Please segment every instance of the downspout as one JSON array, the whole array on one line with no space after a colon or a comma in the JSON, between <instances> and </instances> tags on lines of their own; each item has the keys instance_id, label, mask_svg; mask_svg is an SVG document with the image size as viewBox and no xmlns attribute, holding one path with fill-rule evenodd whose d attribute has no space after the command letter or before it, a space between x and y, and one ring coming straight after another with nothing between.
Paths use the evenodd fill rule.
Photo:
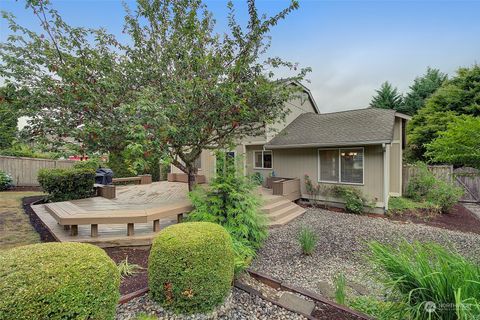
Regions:
<instances>
[{"instance_id":1,"label":"downspout","mask_svg":"<svg viewBox=\"0 0 480 320\"><path fill-rule=\"evenodd\" d=\"M383 209L384 213L387 213L388 209L389 191L389 160L390 162L389 155L389 144L384 143L382 144L383 154L383 175L384 179L383 184L383 201L384 205Z\"/></svg>"}]
</instances>

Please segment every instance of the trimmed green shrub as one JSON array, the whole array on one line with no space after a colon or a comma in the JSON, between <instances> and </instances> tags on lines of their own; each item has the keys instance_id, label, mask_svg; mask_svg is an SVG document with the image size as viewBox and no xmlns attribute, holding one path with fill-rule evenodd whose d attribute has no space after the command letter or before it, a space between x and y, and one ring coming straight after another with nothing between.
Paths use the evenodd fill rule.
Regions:
<instances>
[{"instance_id":1,"label":"trimmed green shrub","mask_svg":"<svg viewBox=\"0 0 480 320\"><path fill-rule=\"evenodd\" d=\"M221 304L229 293L231 289L234 273L234 256L231 237L226 230L217 224L205 222L188 222L170 226L161 231L154 240L151 248L148 265L148 274L150 294L152 298L167 308L179 313L187 314L211 311L214 307Z\"/></svg>"},{"instance_id":2,"label":"trimmed green shrub","mask_svg":"<svg viewBox=\"0 0 480 320\"><path fill-rule=\"evenodd\" d=\"M371 205L367 199L363 196L362 192L358 189L353 187L337 186L333 186L331 192L336 196L342 198L345 202L345 208L347 212L356 214L360 214L364 213L365 207L370 207Z\"/></svg>"},{"instance_id":3,"label":"trimmed green shrub","mask_svg":"<svg viewBox=\"0 0 480 320\"><path fill-rule=\"evenodd\" d=\"M298 238L303 254L307 255L311 255L314 251L317 243L317 237L315 233L312 229L305 227L303 227L300 232Z\"/></svg>"},{"instance_id":4,"label":"trimmed green shrub","mask_svg":"<svg viewBox=\"0 0 480 320\"><path fill-rule=\"evenodd\" d=\"M86 198L93 195L93 187L95 180L95 170L85 168L83 169L77 169L73 168L65 169L56 168L54 169L41 169L38 176L38 180L43 190L48 193L48 200L55 202Z\"/></svg>"},{"instance_id":5,"label":"trimmed green shrub","mask_svg":"<svg viewBox=\"0 0 480 320\"><path fill-rule=\"evenodd\" d=\"M457 253L433 243L410 243L403 241L397 246L384 245L377 242L369 243L370 252L369 260L375 268L375 273L384 284L389 294L390 300L399 302L407 316L401 319L476 319L480 317L480 266L466 259ZM437 308L426 308L432 301Z\"/></svg>"},{"instance_id":6,"label":"trimmed green shrub","mask_svg":"<svg viewBox=\"0 0 480 320\"><path fill-rule=\"evenodd\" d=\"M0 170L0 191L8 190L9 189L13 187L13 181L11 177L6 173L5 172Z\"/></svg>"},{"instance_id":7,"label":"trimmed green shrub","mask_svg":"<svg viewBox=\"0 0 480 320\"><path fill-rule=\"evenodd\" d=\"M188 221L203 221L216 223L221 225L229 232L233 239L235 252L235 256L236 274L245 269L249 264L267 236L266 217L260 213L260 200L258 195L254 191L256 186L232 165L235 161L230 157L226 157L224 153L220 153L217 158L217 174L208 187L199 187L189 194L194 209L188 216Z\"/></svg>"},{"instance_id":8,"label":"trimmed green shrub","mask_svg":"<svg viewBox=\"0 0 480 320\"><path fill-rule=\"evenodd\" d=\"M250 178L253 184L258 185L256 186L261 186L263 184L264 180L264 178L262 174L258 172L256 172L250 176Z\"/></svg>"},{"instance_id":9,"label":"trimmed green shrub","mask_svg":"<svg viewBox=\"0 0 480 320\"><path fill-rule=\"evenodd\" d=\"M429 171L427 165L421 162L417 162L415 165L416 169L415 174L413 174L409 180L407 187L405 196L412 199L416 201L421 201L425 199L429 191L434 187L437 182L437 180L433 174L433 173Z\"/></svg>"},{"instance_id":10,"label":"trimmed green shrub","mask_svg":"<svg viewBox=\"0 0 480 320\"><path fill-rule=\"evenodd\" d=\"M463 194L463 190L462 189L444 181L438 179L436 186L429 191L427 195L426 201L435 204L439 209L443 213L448 213L453 206L459 201Z\"/></svg>"},{"instance_id":11,"label":"trimmed green shrub","mask_svg":"<svg viewBox=\"0 0 480 320\"><path fill-rule=\"evenodd\" d=\"M114 319L116 306L119 298L119 290L120 278L115 264L102 249L92 245L77 243L45 243L20 247L0 252L0 319L32 320L89 319L95 320Z\"/></svg>"}]
</instances>

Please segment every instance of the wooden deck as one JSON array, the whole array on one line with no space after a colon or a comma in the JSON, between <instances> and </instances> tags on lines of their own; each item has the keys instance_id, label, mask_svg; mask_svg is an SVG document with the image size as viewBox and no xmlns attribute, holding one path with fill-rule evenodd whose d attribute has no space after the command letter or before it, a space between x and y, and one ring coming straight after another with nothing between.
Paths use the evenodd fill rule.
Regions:
<instances>
[{"instance_id":1,"label":"wooden deck","mask_svg":"<svg viewBox=\"0 0 480 320\"><path fill-rule=\"evenodd\" d=\"M164 182L158 182L153 184L121 186L117 187L117 196L114 200L98 197L69 201L67 207L72 208L70 214L81 218L86 214L98 213L100 215L115 216L115 212L120 216L124 213L133 210L137 212L143 211L148 212L181 204L186 204L188 188L186 183ZM177 218L174 214L172 218L162 219L154 232L154 222L134 223L134 235L127 236L127 223L111 224L100 224L96 226L98 234L94 237L91 236L92 228L90 224L79 224L76 231L77 235L71 236L71 230L58 223L54 217L44 204L31 207L57 240L61 242L71 241L91 243L103 247L126 246L138 246L149 245L156 234L158 230L176 222Z\"/></svg>"}]
</instances>

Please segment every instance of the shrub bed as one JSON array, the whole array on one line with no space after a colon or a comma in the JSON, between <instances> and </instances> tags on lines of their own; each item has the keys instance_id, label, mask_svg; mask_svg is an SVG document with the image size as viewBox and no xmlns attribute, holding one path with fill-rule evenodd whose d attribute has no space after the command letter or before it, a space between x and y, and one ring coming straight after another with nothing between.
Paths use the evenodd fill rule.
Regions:
<instances>
[{"instance_id":1,"label":"shrub bed","mask_svg":"<svg viewBox=\"0 0 480 320\"><path fill-rule=\"evenodd\" d=\"M48 200L53 201L63 201L86 198L92 196L93 192L93 187L95 180L95 170L88 168L77 168L61 169L56 168L56 169L41 169L38 176L38 180L43 190L49 194Z\"/></svg>"},{"instance_id":2,"label":"shrub bed","mask_svg":"<svg viewBox=\"0 0 480 320\"><path fill-rule=\"evenodd\" d=\"M194 313L210 311L216 306L222 303L230 291L234 273L234 256L231 237L225 229L217 224L205 222L188 222L170 226L161 231L152 244L148 266L149 286L151 297L165 307L179 313Z\"/></svg>"},{"instance_id":3,"label":"shrub bed","mask_svg":"<svg viewBox=\"0 0 480 320\"><path fill-rule=\"evenodd\" d=\"M102 249L92 245L77 243L45 243L25 246L1 252L0 257L0 319L34 320L47 319L53 320L60 319L114 319L116 305L119 298L119 289L120 278L115 264Z\"/></svg>"}]
</instances>

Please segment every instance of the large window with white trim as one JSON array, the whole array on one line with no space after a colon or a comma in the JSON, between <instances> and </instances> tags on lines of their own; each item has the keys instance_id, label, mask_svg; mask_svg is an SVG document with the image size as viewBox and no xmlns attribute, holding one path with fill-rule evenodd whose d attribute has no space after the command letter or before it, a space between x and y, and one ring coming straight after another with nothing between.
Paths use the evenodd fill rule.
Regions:
<instances>
[{"instance_id":1,"label":"large window with white trim","mask_svg":"<svg viewBox=\"0 0 480 320\"><path fill-rule=\"evenodd\" d=\"M334 149L330 148L328 149L318 149L318 181L321 182L337 183L358 184L364 184L364 148L342 148Z\"/></svg>"},{"instance_id":2,"label":"large window with white trim","mask_svg":"<svg viewBox=\"0 0 480 320\"><path fill-rule=\"evenodd\" d=\"M272 169L273 167L273 159L272 152L263 150L264 151L255 151L254 154L254 168L257 169Z\"/></svg>"}]
</instances>

